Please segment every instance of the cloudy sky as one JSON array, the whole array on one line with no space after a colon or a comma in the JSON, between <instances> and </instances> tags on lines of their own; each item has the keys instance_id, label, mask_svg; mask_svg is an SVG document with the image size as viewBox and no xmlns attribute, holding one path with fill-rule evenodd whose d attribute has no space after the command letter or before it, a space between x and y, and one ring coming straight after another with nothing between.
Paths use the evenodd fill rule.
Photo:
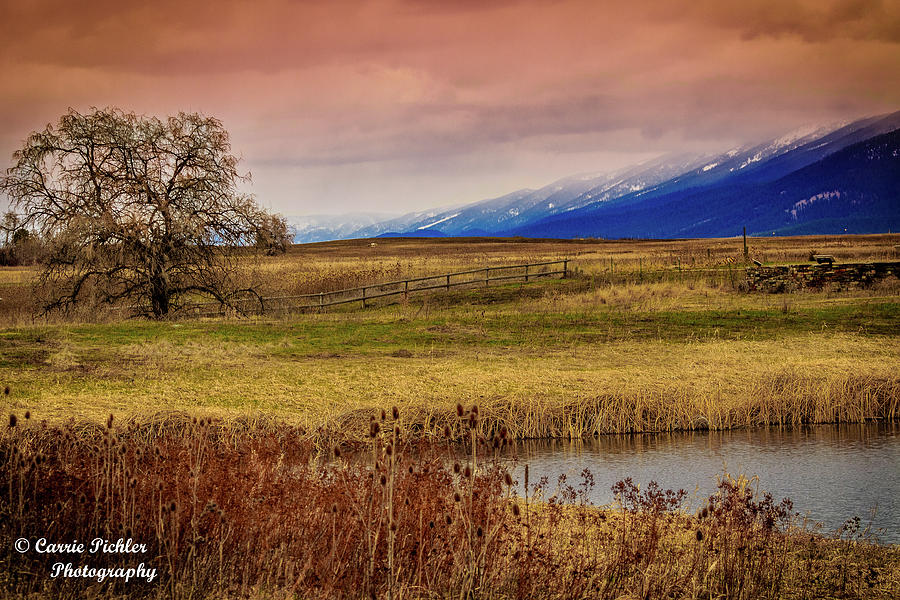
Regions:
<instances>
[{"instance_id":1,"label":"cloudy sky","mask_svg":"<svg viewBox=\"0 0 900 600\"><path fill-rule=\"evenodd\" d=\"M67 109L111 106L159 117L185 110L215 116L223 120L260 203L288 215L358 211L399 212L479 200L579 172L609 170L666 152L723 150L732 145L772 137L804 125L900 110L900 0L627 0L371 0L144 1L0 0L0 155L7 164L28 133L58 119Z\"/></svg>"}]
</instances>

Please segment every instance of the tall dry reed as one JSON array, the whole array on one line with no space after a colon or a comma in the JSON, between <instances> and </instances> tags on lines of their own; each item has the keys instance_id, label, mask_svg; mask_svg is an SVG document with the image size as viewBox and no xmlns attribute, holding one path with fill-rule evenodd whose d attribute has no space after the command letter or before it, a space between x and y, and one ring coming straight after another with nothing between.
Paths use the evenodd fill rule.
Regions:
<instances>
[{"instance_id":1,"label":"tall dry reed","mask_svg":"<svg viewBox=\"0 0 900 600\"><path fill-rule=\"evenodd\" d=\"M897 551L791 531L790 505L759 496L743 482L726 479L697 517L681 509L683 494L651 485L641 491L628 479L614 486L618 504L606 510L591 506L587 499L594 480L587 471L578 484L525 481L524 498L503 466L489 459L506 442L508 431L486 438L479 432L483 409L459 407L454 422L444 427L447 439L464 430L468 441L463 452L442 438L428 442L414 441L399 409L371 415L369 441L363 446L348 444L331 448L327 457L316 453L308 435L297 428L272 423L249 428L187 418L148 426L119 423L111 417L103 426L75 423L51 427L12 415L0 434L0 587L4 596L71 598L91 597L202 598L292 597L341 598L687 598L696 597L765 598L794 595L808 588L810 569L819 574L818 592L842 588L846 597L883 597L897 586ZM145 554L74 555L61 559L97 567L132 567L141 561L159 572L154 581L49 577L58 555L14 551L13 540L21 537L59 542L130 539L148 547ZM862 583L845 584L856 563L868 564L875 573Z\"/></svg>"}]
</instances>

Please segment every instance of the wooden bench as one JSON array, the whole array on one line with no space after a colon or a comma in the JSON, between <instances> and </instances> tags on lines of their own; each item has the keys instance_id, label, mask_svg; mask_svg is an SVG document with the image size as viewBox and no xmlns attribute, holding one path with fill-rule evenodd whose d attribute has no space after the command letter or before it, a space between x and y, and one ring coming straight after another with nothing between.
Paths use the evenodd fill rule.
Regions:
<instances>
[{"instance_id":1,"label":"wooden bench","mask_svg":"<svg viewBox=\"0 0 900 600\"><path fill-rule=\"evenodd\" d=\"M834 257L830 255L814 255L813 258L818 264L827 264L832 265L834 262Z\"/></svg>"}]
</instances>

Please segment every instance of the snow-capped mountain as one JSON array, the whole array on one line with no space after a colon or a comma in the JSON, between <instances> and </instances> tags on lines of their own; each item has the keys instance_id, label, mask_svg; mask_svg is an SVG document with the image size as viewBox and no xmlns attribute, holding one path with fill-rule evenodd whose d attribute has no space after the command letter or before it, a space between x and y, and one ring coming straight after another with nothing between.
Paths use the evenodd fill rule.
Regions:
<instances>
[{"instance_id":1,"label":"snow-capped mountain","mask_svg":"<svg viewBox=\"0 0 900 600\"><path fill-rule=\"evenodd\" d=\"M734 153L725 153L715 166L705 165L644 191L626 195L600 205L591 205L564 215L550 215L506 234L536 237L700 237L737 235L745 225L753 234L854 233L896 231L900 224L900 117L899 113L861 121L834 130L820 137L808 136L780 146L774 142Z\"/></svg>"},{"instance_id":2,"label":"snow-capped mountain","mask_svg":"<svg viewBox=\"0 0 900 600\"><path fill-rule=\"evenodd\" d=\"M495 235L548 216L562 213L620 196L658 184L700 163L708 157L694 156L665 157L609 173L576 175L559 180L537 190L524 189L499 197L460 207L454 207L441 212L414 213L388 223L379 223L355 232L353 237L369 237L391 233L395 235L421 235L438 231L447 236L472 236Z\"/></svg>"},{"instance_id":3,"label":"snow-capped mountain","mask_svg":"<svg viewBox=\"0 0 900 600\"><path fill-rule=\"evenodd\" d=\"M382 213L356 213L340 215L321 215L287 216L286 220L293 231L295 243L308 243L353 237L354 233L359 230L396 217L396 215L390 215Z\"/></svg>"},{"instance_id":4,"label":"snow-capped mountain","mask_svg":"<svg viewBox=\"0 0 900 600\"><path fill-rule=\"evenodd\" d=\"M765 197L769 185L821 163L832 155L900 128L900 111L851 123L804 127L764 143L736 148L717 155L665 156L610 173L576 175L559 180L537 190L524 189L503 196L447 209L424 211L380 221L370 214L367 221L358 215L326 222L321 220L298 232L297 240L363 238L376 236L682 237L734 235L741 222L761 230L778 230L781 225L800 232L812 206L831 204L857 193L846 187L840 196L837 188L811 193L792 202L798 206L787 209L794 221L783 224L782 189L775 198ZM893 197L893 212L882 202L854 204L860 211L875 210L881 215L868 223L887 223L900 212L900 189ZM897 169L896 164L889 159L868 166L878 169ZM890 173L870 173L872 181L890 180ZM880 197L887 192L862 189L857 185L860 196L874 193ZM832 161L831 167L850 169L850 162ZM840 171L828 175L833 185L843 176ZM757 218L771 209L779 213L770 219ZM806 191L814 187L800 185Z\"/></svg>"}]
</instances>

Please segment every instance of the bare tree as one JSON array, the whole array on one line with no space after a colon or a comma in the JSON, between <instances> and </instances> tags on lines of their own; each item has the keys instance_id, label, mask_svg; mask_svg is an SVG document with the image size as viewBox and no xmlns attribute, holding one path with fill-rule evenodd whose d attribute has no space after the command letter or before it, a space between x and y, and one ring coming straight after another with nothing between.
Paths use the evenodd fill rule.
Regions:
<instances>
[{"instance_id":1,"label":"bare tree","mask_svg":"<svg viewBox=\"0 0 900 600\"><path fill-rule=\"evenodd\" d=\"M248 196L238 193L238 159L232 155L228 134L217 119L183 112L164 121L114 109L94 110L85 116L71 109L56 125L31 134L13 157L14 163L0 183L18 214L18 225L38 236L46 247L39 284L45 293L45 310L66 309L88 297L107 303L129 302L141 313L159 318L200 297L211 297L223 305L231 305L240 292L249 290L236 283L234 264L244 248L252 248L261 240L273 241L286 226L282 218L265 212Z\"/></svg>"},{"instance_id":2,"label":"bare tree","mask_svg":"<svg viewBox=\"0 0 900 600\"><path fill-rule=\"evenodd\" d=\"M278 254L284 254L287 250L294 238L295 232L280 215L272 215L270 214L263 217L262 226L256 235L255 246L259 249L263 250L267 255L272 256Z\"/></svg>"}]
</instances>

